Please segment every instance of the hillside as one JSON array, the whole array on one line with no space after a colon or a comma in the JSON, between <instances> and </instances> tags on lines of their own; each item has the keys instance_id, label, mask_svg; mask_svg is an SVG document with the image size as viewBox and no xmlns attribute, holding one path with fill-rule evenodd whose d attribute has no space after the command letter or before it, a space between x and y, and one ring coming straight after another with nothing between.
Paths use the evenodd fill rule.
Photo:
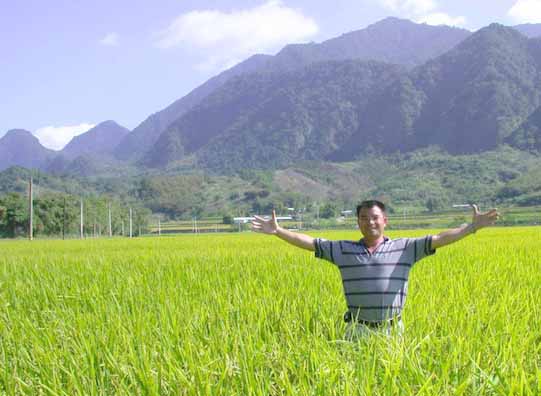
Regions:
<instances>
[{"instance_id":1,"label":"hillside","mask_svg":"<svg viewBox=\"0 0 541 396\"><path fill-rule=\"evenodd\" d=\"M239 77L231 81L195 109L170 126L145 158L145 165L155 166L164 165L196 152L201 165L207 168L231 169L280 167L302 159L322 159L342 144L349 134L356 129L360 121L359 117L367 103L368 98L405 70L400 67L373 62L346 61L316 64L297 71L278 73L263 73Z\"/></svg>"},{"instance_id":2,"label":"hillside","mask_svg":"<svg viewBox=\"0 0 541 396\"><path fill-rule=\"evenodd\" d=\"M483 206L541 205L541 157L503 145L496 150L479 154L454 156L432 147L408 153L387 155L368 155L357 161L338 163L315 161L304 161L280 170L260 170L244 169L228 176L210 175L200 172L166 174L158 173L127 177L82 178L70 176L57 177L34 172L37 195L47 192L58 192L81 196L101 194L123 202L137 203L167 218L175 219L196 216L247 215L253 213L269 213L273 207L283 211L288 207L303 208L313 212L318 206L336 215L343 209L349 209L362 199L378 197L388 203L391 210L425 211L445 209L456 203L478 202ZM25 194L30 171L20 168L11 168L0 173L0 194L15 191Z\"/></svg>"},{"instance_id":3,"label":"hillside","mask_svg":"<svg viewBox=\"0 0 541 396\"><path fill-rule=\"evenodd\" d=\"M100 123L86 132L77 136L73 137L71 141L61 150L60 154L67 159L73 159L79 156L86 155L101 155L112 154L114 150L123 138L127 136L130 132L127 128L121 126L114 121L109 120Z\"/></svg>"},{"instance_id":4,"label":"hillside","mask_svg":"<svg viewBox=\"0 0 541 396\"><path fill-rule=\"evenodd\" d=\"M43 168L49 159L56 155L55 151L47 149L40 144L39 140L28 131L19 129L8 131L4 136L0 138L0 170L13 166L19 166L39 169Z\"/></svg>"},{"instance_id":5,"label":"hillside","mask_svg":"<svg viewBox=\"0 0 541 396\"><path fill-rule=\"evenodd\" d=\"M289 45L274 56L264 55L255 55L214 77L162 110L150 116L122 141L115 151L115 156L121 160L135 160L143 156L169 126L198 105L206 98L234 77L257 72L273 73L296 70L315 63L349 59L372 60L401 64L410 67L420 64L452 48L470 34L467 30L440 26L430 26L396 18L387 18L364 29L348 33L322 43L300 44Z\"/></svg>"},{"instance_id":6,"label":"hillside","mask_svg":"<svg viewBox=\"0 0 541 396\"><path fill-rule=\"evenodd\" d=\"M180 160L195 161L200 167L225 173L244 168L280 168L302 160L350 161L370 153L407 152L434 144L452 154L474 153L495 149L538 108L541 98L541 61L539 39L529 39L511 28L495 24L474 33L450 51L411 70L379 62L347 61L322 62L291 71L242 75L229 81L169 127L147 154L142 164L154 167L170 166Z\"/></svg>"}]
</instances>

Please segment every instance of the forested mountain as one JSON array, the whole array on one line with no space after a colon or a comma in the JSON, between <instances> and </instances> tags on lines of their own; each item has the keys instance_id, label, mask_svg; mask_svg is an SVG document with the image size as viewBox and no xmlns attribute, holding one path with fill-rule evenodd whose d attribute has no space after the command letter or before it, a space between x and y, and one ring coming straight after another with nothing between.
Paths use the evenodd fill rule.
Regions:
<instances>
[{"instance_id":1,"label":"forested mountain","mask_svg":"<svg viewBox=\"0 0 541 396\"><path fill-rule=\"evenodd\" d=\"M541 104L540 92L541 38L529 39L518 31L533 37L541 25L520 25L510 28L494 24L475 32L441 26L436 27L394 18L387 18L364 29L319 43L289 45L274 56L256 55L211 79L162 111L152 115L131 133L111 121L104 123L76 138L59 155L40 146L31 136L24 144L12 144L1 153L0 166L20 165L40 167L56 174L87 175L137 172L135 166L167 167L186 170L194 167L229 172L249 167L278 168L304 160L348 161L370 153L406 152L434 144L451 153L471 153L494 149L503 142L528 150L538 150L538 117L535 112Z\"/></svg>"},{"instance_id":2,"label":"forested mountain","mask_svg":"<svg viewBox=\"0 0 541 396\"><path fill-rule=\"evenodd\" d=\"M121 126L114 121L109 120L101 123L84 133L74 137L59 153L67 159L73 159L82 155L99 155L112 154L115 148L119 143L130 131L126 128Z\"/></svg>"},{"instance_id":3,"label":"forested mountain","mask_svg":"<svg viewBox=\"0 0 541 396\"><path fill-rule=\"evenodd\" d=\"M231 80L186 115L172 124L162 135L145 159L145 165L161 166L195 153L203 167L227 169L280 167L302 159L321 160L341 146L358 127L366 113L366 108L371 97L378 94L385 86L407 70L403 67L376 62L350 61L316 63L303 69L288 72L262 73L240 76Z\"/></svg>"},{"instance_id":4,"label":"forested mountain","mask_svg":"<svg viewBox=\"0 0 541 396\"><path fill-rule=\"evenodd\" d=\"M397 80L372 102L369 121L346 147L344 154L336 159L352 159L351 146L368 134L369 140L377 142L377 147L385 152L406 151L429 145L437 145L451 153L470 153L491 150L497 146L540 105L541 93L541 55L539 39L528 39L511 28L494 24L475 33L449 52L412 70L407 77Z\"/></svg>"},{"instance_id":5,"label":"forested mountain","mask_svg":"<svg viewBox=\"0 0 541 396\"><path fill-rule=\"evenodd\" d=\"M452 48L470 34L467 30L442 26L430 26L396 18L387 18L364 29L352 32L319 44L314 43L289 45L274 56L256 55L211 79L165 109L150 116L119 144L115 152L116 157L123 160L131 160L141 157L157 140L172 122L177 120L233 77L258 71L271 73L295 70L317 62L352 59L377 60L409 66L417 65Z\"/></svg>"},{"instance_id":6,"label":"forested mountain","mask_svg":"<svg viewBox=\"0 0 541 396\"><path fill-rule=\"evenodd\" d=\"M520 125L521 126L505 139L507 143L520 149L541 154L541 107L540 107L531 114L525 122Z\"/></svg>"},{"instance_id":7,"label":"forested mountain","mask_svg":"<svg viewBox=\"0 0 541 396\"><path fill-rule=\"evenodd\" d=\"M411 70L376 62L350 61L321 62L293 71L242 75L230 80L192 110L170 125L147 155L143 164L151 166L163 166L191 156L201 167L224 171L249 167L278 168L305 159L348 161L364 153L406 151L434 144L453 154L478 152L494 149L539 107L541 98L541 40L527 38L511 28L494 24L476 32L450 51Z\"/></svg>"},{"instance_id":8,"label":"forested mountain","mask_svg":"<svg viewBox=\"0 0 541 396\"><path fill-rule=\"evenodd\" d=\"M468 30L446 26L433 26L425 24L418 24L408 20L392 17L388 17L363 29L347 33L335 38L319 43L288 45L267 62L267 71L289 70L296 69L313 63L326 61L355 59L364 60L374 60L388 63L399 64L409 67L416 66L442 54L451 49L471 34Z\"/></svg>"},{"instance_id":9,"label":"forested mountain","mask_svg":"<svg viewBox=\"0 0 541 396\"><path fill-rule=\"evenodd\" d=\"M14 165L30 168L43 168L48 160L57 153L42 146L37 138L28 131L20 129L15 129L7 132L0 140L0 171Z\"/></svg>"}]
</instances>

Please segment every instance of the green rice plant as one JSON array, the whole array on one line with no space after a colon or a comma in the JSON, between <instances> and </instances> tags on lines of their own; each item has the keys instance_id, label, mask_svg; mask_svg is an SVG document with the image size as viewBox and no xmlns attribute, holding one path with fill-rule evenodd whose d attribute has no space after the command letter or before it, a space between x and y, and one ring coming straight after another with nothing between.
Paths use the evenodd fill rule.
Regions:
<instances>
[{"instance_id":1,"label":"green rice plant","mask_svg":"<svg viewBox=\"0 0 541 396\"><path fill-rule=\"evenodd\" d=\"M404 313L406 331L402 337L375 336L355 342L345 341L342 315L346 308L338 271L332 264L315 259L309 252L298 250L273 237L253 234L185 235L159 238L57 241L2 241L0 264L0 394L11 395L473 395L541 395L541 228L489 228L444 249L416 264L411 273L408 300ZM358 239L358 232L325 232L320 235L330 239ZM391 232L391 237L424 235L436 231Z\"/></svg>"}]
</instances>

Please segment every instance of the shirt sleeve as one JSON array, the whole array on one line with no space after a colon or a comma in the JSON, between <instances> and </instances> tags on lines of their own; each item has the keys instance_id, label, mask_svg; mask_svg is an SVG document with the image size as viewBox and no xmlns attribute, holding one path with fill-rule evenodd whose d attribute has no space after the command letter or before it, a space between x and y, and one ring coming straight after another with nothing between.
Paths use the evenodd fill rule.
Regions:
<instances>
[{"instance_id":1,"label":"shirt sleeve","mask_svg":"<svg viewBox=\"0 0 541 396\"><path fill-rule=\"evenodd\" d=\"M315 257L329 261L334 263L334 259L335 255L334 253L336 242L320 238L316 238L314 241L315 249Z\"/></svg>"},{"instance_id":2,"label":"shirt sleeve","mask_svg":"<svg viewBox=\"0 0 541 396\"><path fill-rule=\"evenodd\" d=\"M412 238L410 241L410 245L413 251L413 263L417 262L426 257L435 254L436 250L432 248L432 234L424 237L418 238Z\"/></svg>"}]
</instances>

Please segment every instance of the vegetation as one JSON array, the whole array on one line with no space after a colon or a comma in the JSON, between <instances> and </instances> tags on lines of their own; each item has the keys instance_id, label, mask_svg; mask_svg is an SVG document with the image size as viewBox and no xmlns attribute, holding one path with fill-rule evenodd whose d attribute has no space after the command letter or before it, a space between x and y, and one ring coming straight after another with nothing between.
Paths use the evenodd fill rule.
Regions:
<instances>
[{"instance_id":1,"label":"vegetation","mask_svg":"<svg viewBox=\"0 0 541 396\"><path fill-rule=\"evenodd\" d=\"M440 251L416 265L412 271L404 317L406 331L402 338L371 337L356 343L345 342L342 315L346 309L338 269L272 237L251 234L235 235L207 235L119 240L1 242L3 253L0 258L0 359L0 393L23 395L47 394L70 395L104 394L127 395L288 395L311 394L340 395L462 395L539 394L541 373L540 314L539 228L515 228L509 229L487 229ZM357 239L358 232L320 234L331 239ZM423 235L432 231L392 233L392 237Z\"/></svg>"},{"instance_id":2,"label":"vegetation","mask_svg":"<svg viewBox=\"0 0 541 396\"><path fill-rule=\"evenodd\" d=\"M47 236L66 237L80 236L80 204L81 198L69 194L53 193L45 193L33 199L33 234L37 237ZM109 234L109 208L111 211L111 230L113 235L129 235L129 207L111 198L94 196L87 196L83 198L83 232L85 237L94 237ZM13 238L28 235L29 219L29 205L27 196L19 193L11 193L0 196L0 237L8 237ZM150 210L134 205L132 209L132 235L138 235L148 232Z\"/></svg>"},{"instance_id":3,"label":"vegetation","mask_svg":"<svg viewBox=\"0 0 541 396\"><path fill-rule=\"evenodd\" d=\"M60 177L34 172L35 192L37 224L41 224L37 230L38 235L58 235L58 225L64 215L63 203L66 198L66 215L69 220L71 211L77 212L81 196L90 198L89 207L97 206L96 215L89 213L88 222L96 216L97 229L106 230L106 202L112 202L116 213L127 213L127 207L136 208L137 213L152 213L154 217L141 220L143 229L148 229L148 225L156 226L158 217L163 223L183 220L190 222L193 217L222 219L255 214L269 214L273 208L282 214L291 214L286 208L294 208L293 215L301 213L308 225L318 219L330 219L329 227L343 210L352 210L360 200L377 197L387 203L391 213L401 214L440 213L449 209L453 204L476 202L483 207L496 206L502 208L541 206L541 159L536 154L503 146L497 150L475 155L452 156L434 147L401 154L387 155L370 154L354 162L338 163L307 161L278 171L245 169L231 175L209 174L200 171L165 174L146 174L128 177L98 177L90 178ZM23 235L27 214L26 193L31 172L22 168L11 168L0 173L0 204L10 216L7 227L6 213L3 217L2 236ZM77 221L69 221L65 225L73 234L77 229ZM54 212L55 222L44 218L53 216L45 211ZM121 225L120 217L113 223Z\"/></svg>"},{"instance_id":4,"label":"vegetation","mask_svg":"<svg viewBox=\"0 0 541 396\"><path fill-rule=\"evenodd\" d=\"M392 154L409 152L430 146L439 146L443 151L455 154L477 153L497 149L505 142L518 148L538 151L539 143L541 94L538 88L541 81L541 54L536 39L529 39L510 27L494 24L476 32L442 55L412 69L380 62L355 59L318 62L291 69L266 71L242 75L232 78L171 124L148 152L142 164L153 167L167 167L178 161L191 161L199 167L222 173L231 173L245 168L278 169L293 165L303 160L316 161L329 160L337 162L349 161L374 153Z\"/></svg>"}]
</instances>

